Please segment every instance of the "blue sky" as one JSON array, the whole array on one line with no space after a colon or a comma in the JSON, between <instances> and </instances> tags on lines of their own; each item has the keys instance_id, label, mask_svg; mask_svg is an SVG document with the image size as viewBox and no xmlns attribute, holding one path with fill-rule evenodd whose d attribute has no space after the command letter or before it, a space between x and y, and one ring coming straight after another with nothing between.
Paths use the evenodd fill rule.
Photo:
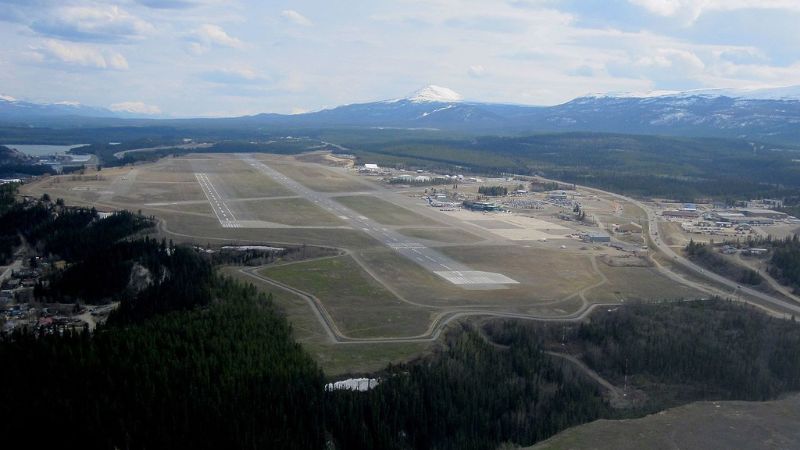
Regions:
<instances>
[{"instance_id":1,"label":"blue sky","mask_svg":"<svg viewBox=\"0 0 800 450\"><path fill-rule=\"evenodd\" d=\"M296 113L344 104L400 97L428 84L446 86L473 100L543 105L556 104L587 93L686 89L710 87L762 87L800 84L800 0L297 0L293 1L197 0L0 0L0 94L28 100L49 102L66 101L167 116L222 116L269 112Z\"/></svg>"}]
</instances>

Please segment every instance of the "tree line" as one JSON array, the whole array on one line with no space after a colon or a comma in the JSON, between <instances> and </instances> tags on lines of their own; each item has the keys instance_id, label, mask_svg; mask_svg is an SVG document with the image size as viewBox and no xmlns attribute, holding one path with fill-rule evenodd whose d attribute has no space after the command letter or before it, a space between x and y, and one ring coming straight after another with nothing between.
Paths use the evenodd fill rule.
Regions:
<instances>
[{"instance_id":1,"label":"tree line","mask_svg":"<svg viewBox=\"0 0 800 450\"><path fill-rule=\"evenodd\" d=\"M478 189L478 193L482 195L491 196L506 196L508 193L508 188L504 186L480 186Z\"/></svg>"},{"instance_id":2,"label":"tree line","mask_svg":"<svg viewBox=\"0 0 800 450\"><path fill-rule=\"evenodd\" d=\"M685 248L685 251L689 259L710 270L718 274L744 284L755 286L761 285L764 281L763 277L753 269L747 268L731 262L715 251L712 245L694 242L692 238Z\"/></svg>"}]
</instances>

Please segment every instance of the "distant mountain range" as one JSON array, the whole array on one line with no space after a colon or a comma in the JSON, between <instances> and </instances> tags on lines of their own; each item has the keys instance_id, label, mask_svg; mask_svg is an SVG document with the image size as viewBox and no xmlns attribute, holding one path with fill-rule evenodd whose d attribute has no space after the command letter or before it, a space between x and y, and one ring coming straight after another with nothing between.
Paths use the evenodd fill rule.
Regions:
<instances>
[{"instance_id":1,"label":"distant mountain range","mask_svg":"<svg viewBox=\"0 0 800 450\"><path fill-rule=\"evenodd\" d=\"M199 119L123 120L121 115L106 109L70 104L39 104L7 99L0 95L0 122L55 126L86 125L158 125L182 127L200 124L225 128L229 127L324 128L329 127L435 129L467 133L492 134L581 131L741 138L779 142L790 142L800 138L800 86L782 88L745 90L714 89L674 92L595 94L581 97L560 105L546 107L464 101L458 93L444 87L429 86L404 98L369 103L345 105L320 111L293 115L267 114L223 119Z\"/></svg>"},{"instance_id":2,"label":"distant mountain range","mask_svg":"<svg viewBox=\"0 0 800 450\"><path fill-rule=\"evenodd\" d=\"M113 112L107 109L87 106L72 102L44 103L37 103L20 100L14 98L6 95L0 95L0 120L7 121L15 121L24 122L28 120L35 120L43 118L49 118L73 116L86 117L119 117Z\"/></svg>"}]
</instances>

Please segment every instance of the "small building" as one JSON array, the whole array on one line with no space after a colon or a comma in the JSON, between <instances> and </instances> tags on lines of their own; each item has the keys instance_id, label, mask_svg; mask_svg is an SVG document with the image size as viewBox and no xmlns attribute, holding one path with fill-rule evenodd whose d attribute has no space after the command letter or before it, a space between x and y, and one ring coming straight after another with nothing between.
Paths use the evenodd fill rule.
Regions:
<instances>
[{"instance_id":1,"label":"small building","mask_svg":"<svg viewBox=\"0 0 800 450\"><path fill-rule=\"evenodd\" d=\"M718 212L713 215L721 222L727 222L736 224L745 223L749 222L745 215L739 212Z\"/></svg>"},{"instance_id":2,"label":"small building","mask_svg":"<svg viewBox=\"0 0 800 450\"><path fill-rule=\"evenodd\" d=\"M743 254L748 255L754 256L763 255L767 253L769 249L763 248L747 248L742 251Z\"/></svg>"},{"instance_id":3,"label":"small building","mask_svg":"<svg viewBox=\"0 0 800 450\"><path fill-rule=\"evenodd\" d=\"M583 239L585 242L592 243L607 243L611 242L611 237L607 234L600 232L592 232L586 234Z\"/></svg>"},{"instance_id":4,"label":"small building","mask_svg":"<svg viewBox=\"0 0 800 450\"><path fill-rule=\"evenodd\" d=\"M739 211L748 217L754 217L774 219L782 219L787 218L788 214L781 212L767 209L755 208L743 208L739 210Z\"/></svg>"},{"instance_id":5,"label":"small building","mask_svg":"<svg viewBox=\"0 0 800 450\"><path fill-rule=\"evenodd\" d=\"M681 210L684 211L697 211L697 207L696 204L692 203L684 203Z\"/></svg>"},{"instance_id":6,"label":"small building","mask_svg":"<svg viewBox=\"0 0 800 450\"><path fill-rule=\"evenodd\" d=\"M501 205L491 202L479 202L465 201L463 204L465 208L475 211L498 211L502 209Z\"/></svg>"},{"instance_id":7,"label":"small building","mask_svg":"<svg viewBox=\"0 0 800 450\"><path fill-rule=\"evenodd\" d=\"M668 211L663 211L662 214L663 217L679 219L694 219L699 217L699 213L697 211L677 210L672 210Z\"/></svg>"},{"instance_id":8,"label":"small building","mask_svg":"<svg viewBox=\"0 0 800 450\"><path fill-rule=\"evenodd\" d=\"M372 173L376 174L385 172L385 171L376 164L372 163L367 163L357 169L361 173Z\"/></svg>"}]
</instances>

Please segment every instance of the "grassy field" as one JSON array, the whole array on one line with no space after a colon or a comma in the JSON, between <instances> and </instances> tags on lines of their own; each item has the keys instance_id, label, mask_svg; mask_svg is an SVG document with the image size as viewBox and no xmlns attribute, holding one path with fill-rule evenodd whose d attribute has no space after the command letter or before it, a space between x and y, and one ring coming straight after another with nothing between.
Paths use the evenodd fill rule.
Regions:
<instances>
[{"instance_id":1,"label":"grassy field","mask_svg":"<svg viewBox=\"0 0 800 450\"><path fill-rule=\"evenodd\" d=\"M781 400L762 402L725 401L711 402L699 402L671 409L639 419L629 420L601 420L569 429L527 450L581 449L616 450L653 449L722 449L745 448L795 448L800 440L800 429L796 426L800 419L800 396L794 395Z\"/></svg>"},{"instance_id":2,"label":"grassy field","mask_svg":"<svg viewBox=\"0 0 800 450\"><path fill-rule=\"evenodd\" d=\"M232 170L217 174L223 185L229 198L250 198L280 196L291 196L297 194L257 170L238 160L239 165Z\"/></svg>"},{"instance_id":3,"label":"grassy field","mask_svg":"<svg viewBox=\"0 0 800 450\"><path fill-rule=\"evenodd\" d=\"M266 162L272 167L287 176L299 182L309 188L319 192L348 192L373 190L374 186L370 184L363 182L353 177L349 177L325 168L321 166L290 164L275 162L273 158L268 158Z\"/></svg>"},{"instance_id":4,"label":"grassy field","mask_svg":"<svg viewBox=\"0 0 800 450\"><path fill-rule=\"evenodd\" d=\"M556 284L537 286L519 275L524 269L516 269L520 272L509 271L510 265L505 262L492 264L471 258L477 254L504 255L512 251L513 247L474 247L475 253L465 247L442 247L443 252L464 262L474 269L498 272L516 279L522 283L491 290L473 290L461 288L426 270L391 250L378 248L366 251L359 251L357 255L380 279L389 284L405 298L411 301L439 307L470 306L495 311L502 311L548 315L562 314L575 311L580 306L579 302L559 303L562 298L568 296L595 281L597 277L590 272L581 275L583 281L577 283L567 280L556 280ZM553 265L542 264L537 270L528 270L532 272L539 272L544 280L548 275L557 276ZM565 265L572 264L577 266L588 263L579 258L564 261ZM553 289L559 283L560 287Z\"/></svg>"},{"instance_id":5,"label":"grassy field","mask_svg":"<svg viewBox=\"0 0 800 450\"><path fill-rule=\"evenodd\" d=\"M221 227L218 220L209 212L208 216L201 217L168 211L168 209L142 208L145 214L155 214L166 222L166 226L169 232L162 234L168 239L172 239L178 242L201 244L208 242L216 243L227 242L273 243L278 244L283 243L317 245L353 249L368 249L382 246L379 242L360 231L346 229L306 228L270 228L266 229L252 228L242 228L234 229Z\"/></svg>"},{"instance_id":6,"label":"grassy field","mask_svg":"<svg viewBox=\"0 0 800 450\"><path fill-rule=\"evenodd\" d=\"M113 195L110 199L114 202L130 205L140 205L146 203L163 203L187 201L202 200L206 199L200 186L197 182L153 183L143 183L138 180L130 185L130 189L123 195ZM114 190L114 185L109 188Z\"/></svg>"},{"instance_id":7,"label":"grassy field","mask_svg":"<svg viewBox=\"0 0 800 450\"><path fill-rule=\"evenodd\" d=\"M342 196L334 199L364 216L368 217L384 225L399 226L441 225L437 222L414 212L410 210L372 196Z\"/></svg>"},{"instance_id":8,"label":"grassy field","mask_svg":"<svg viewBox=\"0 0 800 450\"><path fill-rule=\"evenodd\" d=\"M318 362L328 376L335 377L351 374L369 373L383 369L386 365L404 362L423 354L436 344L430 343L393 343L340 345L331 343L320 324L305 301L295 295L243 274L235 267L224 267L221 272L245 283L250 283L265 292L271 292L275 303L286 315L292 325L294 337Z\"/></svg>"},{"instance_id":9,"label":"grassy field","mask_svg":"<svg viewBox=\"0 0 800 450\"><path fill-rule=\"evenodd\" d=\"M676 283L657 272L654 268L646 267L610 267L603 263L598 263L598 268L608 277L608 283L604 285L591 290L586 295L589 300L596 302L606 302L622 300L628 301L633 300L669 300L683 298L702 298L708 295Z\"/></svg>"},{"instance_id":10,"label":"grassy field","mask_svg":"<svg viewBox=\"0 0 800 450\"><path fill-rule=\"evenodd\" d=\"M341 331L350 337L362 338L367 337L402 337L423 334L429 325L432 315L431 311L406 304L398 299L370 276L349 256L338 257L264 268L260 274L301 289L314 295L321 300Z\"/></svg>"},{"instance_id":11,"label":"grassy field","mask_svg":"<svg viewBox=\"0 0 800 450\"><path fill-rule=\"evenodd\" d=\"M294 198L290 199L284 199L262 200L242 202L230 202L229 206L235 210L241 212L237 217L299 226L342 226L346 223L332 214L303 198Z\"/></svg>"},{"instance_id":12,"label":"grassy field","mask_svg":"<svg viewBox=\"0 0 800 450\"><path fill-rule=\"evenodd\" d=\"M457 228L402 228L395 230L408 237L422 239L444 243L463 244L467 244L479 242L485 240L477 236Z\"/></svg>"},{"instance_id":13,"label":"grassy field","mask_svg":"<svg viewBox=\"0 0 800 450\"><path fill-rule=\"evenodd\" d=\"M197 182L190 161L182 158L165 158L152 165L148 166L146 170L142 170L137 177L138 182Z\"/></svg>"}]
</instances>

